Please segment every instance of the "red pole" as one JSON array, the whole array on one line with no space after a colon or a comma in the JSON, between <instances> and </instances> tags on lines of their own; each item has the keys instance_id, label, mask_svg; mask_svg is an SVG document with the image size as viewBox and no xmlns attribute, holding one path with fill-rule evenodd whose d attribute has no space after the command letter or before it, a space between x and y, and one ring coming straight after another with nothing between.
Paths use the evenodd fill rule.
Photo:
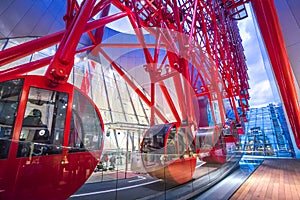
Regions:
<instances>
[{"instance_id":1,"label":"red pole","mask_svg":"<svg viewBox=\"0 0 300 200\"><path fill-rule=\"evenodd\" d=\"M72 69L74 62L74 57L77 46L81 36L83 33L87 22L90 17L93 7L95 3L95 0L88 1L86 0L82 4L77 14L71 23L67 28L61 41L57 51L52 60L45 75L50 80L56 84L60 82L66 82Z\"/></svg>"},{"instance_id":2,"label":"red pole","mask_svg":"<svg viewBox=\"0 0 300 200\"><path fill-rule=\"evenodd\" d=\"M135 84L123 71L123 70L119 68L117 64L107 55L103 49L99 48L99 52L108 60L111 65L118 73L126 82L136 93L149 107L151 106L151 102L145 95ZM155 112L160 119L165 123L169 123L168 121L158 109L154 106Z\"/></svg>"},{"instance_id":3,"label":"red pole","mask_svg":"<svg viewBox=\"0 0 300 200\"><path fill-rule=\"evenodd\" d=\"M45 66L48 65L53 58L53 56L48 56L50 57L43 58L39 60L34 61L16 66L12 68L7 69L0 72L0 80L9 79L9 77L14 77L20 75L36 70ZM94 44L93 46L90 46L82 48L76 51L76 53L78 53L90 50L94 48Z\"/></svg>"},{"instance_id":4,"label":"red pole","mask_svg":"<svg viewBox=\"0 0 300 200\"><path fill-rule=\"evenodd\" d=\"M9 63L33 53L49 47L58 43L62 38L65 33L65 31L60 31L49 35L45 36L25 43L0 51L0 67L4 65ZM88 31L105 26L106 24L124 17L128 14L126 12L122 12L111 16L104 17L98 20L93 21L86 24L85 28L85 32Z\"/></svg>"},{"instance_id":5,"label":"red pole","mask_svg":"<svg viewBox=\"0 0 300 200\"><path fill-rule=\"evenodd\" d=\"M151 87L150 92L151 92L150 96L151 96L150 113L150 126L153 126L155 123L155 82L153 80L151 72L150 72L149 76L150 74L151 85L150 83Z\"/></svg>"},{"instance_id":6,"label":"red pole","mask_svg":"<svg viewBox=\"0 0 300 200\"><path fill-rule=\"evenodd\" d=\"M162 91L169 106L175 118L178 123L181 123L181 121L180 117L178 113L171 97L166 86L163 81L161 81L158 83L161 89L161 91Z\"/></svg>"}]
</instances>

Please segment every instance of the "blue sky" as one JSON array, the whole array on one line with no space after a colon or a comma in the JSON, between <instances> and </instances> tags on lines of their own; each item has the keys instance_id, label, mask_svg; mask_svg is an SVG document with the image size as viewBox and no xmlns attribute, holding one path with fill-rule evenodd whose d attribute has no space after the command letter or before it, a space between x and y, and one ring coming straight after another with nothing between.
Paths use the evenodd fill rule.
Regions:
<instances>
[{"instance_id":1,"label":"blue sky","mask_svg":"<svg viewBox=\"0 0 300 200\"><path fill-rule=\"evenodd\" d=\"M249 103L251 107L261 107L269 104L270 103L278 103L279 98L276 86L274 83L274 80L268 59L264 51L262 55L259 39L261 39L259 35L258 37L256 31L253 21L253 17L248 6L247 8L249 16L245 19L241 20L238 24L243 42L243 46L245 50L246 61L248 69L249 80L250 90L249 89L250 98Z\"/></svg>"}]
</instances>

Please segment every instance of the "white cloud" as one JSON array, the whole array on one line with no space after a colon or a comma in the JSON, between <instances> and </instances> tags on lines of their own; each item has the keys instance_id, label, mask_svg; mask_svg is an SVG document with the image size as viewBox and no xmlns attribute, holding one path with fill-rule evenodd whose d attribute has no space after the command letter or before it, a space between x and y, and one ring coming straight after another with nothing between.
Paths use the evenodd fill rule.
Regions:
<instances>
[{"instance_id":1,"label":"white cloud","mask_svg":"<svg viewBox=\"0 0 300 200\"><path fill-rule=\"evenodd\" d=\"M253 21L248 18L247 18L243 20L238 23L240 33L243 37L242 36L243 42L244 43L246 43L251 40L252 36L251 38L250 32L247 29L247 28L250 22L251 24L252 22Z\"/></svg>"},{"instance_id":2,"label":"white cloud","mask_svg":"<svg viewBox=\"0 0 300 200\"><path fill-rule=\"evenodd\" d=\"M250 87L249 91L250 97L249 103L251 107L259 107L267 105L273 102L274 98L270 83L265 69L264 62L262 56L261 51L257 37L255 28L252 20L253 20L251 13L247 6L247 12L248 10L249 17L239 22L238 24L243 42L243 46L245 50L246 61L248 69L248 74L250 79L249 82Z\"/></svg>"},{"instance_id":3,"label":"white cloud","mask_svg":"<svg viewBox=\"0 0 300 200\"><path fill-rule=\"evenodd\" d=\"M270 103L272 103L273 95L270 84L271 83L267 80L262 80L264 81L256 82L255 84L251 84L254 86L249 91L251 97L250 101L251 105L251 107L258 107L267 105ZM252 83L250 80L250 84Z\"/></svg>"}]
</instances>

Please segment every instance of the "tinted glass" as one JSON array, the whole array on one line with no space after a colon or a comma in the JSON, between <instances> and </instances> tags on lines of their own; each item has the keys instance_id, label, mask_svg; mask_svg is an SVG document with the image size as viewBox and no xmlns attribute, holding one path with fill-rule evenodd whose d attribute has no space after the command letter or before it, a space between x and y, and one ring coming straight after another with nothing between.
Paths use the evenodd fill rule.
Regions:
<instances>
[{"instance_id":1,"label":"tinted glass","mask_svg":"<svg viewBox=\"0 0 300 200\"><path fill-rule=\"evenodd\" d=\"M7 158L11 141L14 125L16 115L20 97L23 85L23 79L15 79L17 80L13 80L0 83L0 159L2 159Z\"/></svg>"},{"instance_id":2,"label":"tinted glass","mask_svg":"<svg viewBox=\"0 0 300 200\"><path fill-rule=\"evenodd\" d=\"M89 150L87 151L99 150L101 146L101 143L103 135L102 130L102 126L98 115L93 104L89 100L76 90L74 92L74 97L72 111L72 116L69 141L70 152L83 151Z\"/></svg>"},{"instance_id":3,"label":"tinted glass","mask_svg":"<svg viewBox=\"0 0 300 200\"><path fill-rule=\"evenodd\" d=\"M21 131L20 138L19 147L17 157L36 156L43 155L56 154L61 153L62 148L65 124L66 115L68 98L68 94L66 93L54 91L31 87L30 89L27 103Z\"/></svg>"}]
</instances>

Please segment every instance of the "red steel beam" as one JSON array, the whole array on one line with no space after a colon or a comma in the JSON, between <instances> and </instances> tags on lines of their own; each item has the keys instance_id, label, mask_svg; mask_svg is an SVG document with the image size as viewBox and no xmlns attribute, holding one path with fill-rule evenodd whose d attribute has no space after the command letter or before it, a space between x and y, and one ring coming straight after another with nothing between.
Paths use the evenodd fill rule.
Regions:
<instances>
[{"instance_id":1,"label":"red steel beam","mask_svg":"<svg viewBox=\"0 0 300 200\"><path fill-rule=\"evenodd\" d=\"M31 54L59 43L63 36L65 32L66 31L59 31L61 32L54 33L25 43L0 51L0 67L4 65ZM92 30L96 28L102 27L111 22L127 16L127 12L122 12L107 17L87 23L86 28L85 26L85 31L89 31Z\"/></svg>"},{"instance_id":2,"label":"red steel beam","mask_svg":"<svg viewBox=\"0 0 300 200\"><path fill-rule=\"evenodd\" d=\"M163 93L170 108L177 122L180 123L181 121L180 117L178 113L171 97L166 86L165 85L163 81L161 81L158 83L161 89L161 90Z\"/></svg>"},{"instance_id":3,"label":"red steel beam","mask_svg":"<svg viewBox=\"0 0 300 200\"><path fill-rule=\"evenodd\" d=\"M294 81L293 74L289 61L288 55L285 46L284 40L280 26L274 2L273 0L252 0L252 4L257 20L259 26L269 55L272 66L283 101L289 120L294 136L297 147L300 149L300 114L299 103Z\"/></svg>"},{"instance_id":4,"label":"red steel beam","mask_svg":"<svg viewBox=\"0 0 300 200\"><path fill-rule=\"evenodd\" d=\"M80 7L79 11L76 15L72 21L70 26L68 26L61 41L57 50L46 72L45 76L50 80L55 83L62 83L66 82L73 67L74 61L74 57L76 49L82 34L84 33L84 29L89 19L95 3L96 3L96 0L92 0L90 1L84 1Z\"/></svg>"},{"instance_id":5,"label":"red steel beam","mask_svg":"<svg viewBox=\"0 0 300 200\"><path fill-rule=\"evenodd\" d=\"M227 73L222 78L230 83L226 89L232 91L229 96L232 100L234 96L241 96L237 82L243 78L241 71L245 72L243 66L232 62L225 62L224 59L242 62L244 60L234 57L242 56L233 51L238 51L238 48L233 49L234 44L230 43L227 48L222 48L222 44L227 41L221 37L219 31L231 33L227 35L230 40L236 36L230 32L230 27L233 23L229 24L221 17L226 16L226 7L216 10L221 0L212 1L210 0L188 1L165 0L161 1L157 0L145 1L144 4L139 1L131 1L127 0L119 1L111 1L107 0L101 1L95 6L96 0L84 1L80 8L75 0L68 0L67 13L65 17L67 30L26 43L0 52L0 65L3 65L42 49L49 47L61 41L59 48L46 74L52 80L60 82L65 82L73 66L75 51L79 40L83 32L88 32L95 45L101 42L103 33L102 27L107 23L128 15L137 36L144 51L147 62L152 71L157 72L158 49L164 44L172 48L168 54L169 61L172 67L177 68L192 86L198 84L192 84L194 80L190 80L189 62L179 62L180 55L187 56L193 50L192 41L197 42L203 47L203 51L207 54L214 60L217 67L213 69L215 77L220 73ZM156 44L155 49L156 54L153 59L140 29L150 27L157 27L166 29L166 33L161 37L162 44ZM182 88L182 82L179 77L174 77L174 84L180 84L176 87L180 108L183 114L183 121L186 117L186 110L190 110L188 118L192 118L191 108L186 108L185 104L191 103L188 87ZM113 3L124 12L87 23L88 20L102 10L103 17L108 14L109 4ZM139 96L148 104L154 106L154 90L151 96L151 101L141 93ZM189 38L185 41L183 37L174 36L173 32L184 34ZM41 66L37 60L36 64L29 63L26 68L21 69L26 71L30 65L35 66ZM162 114L155 110L159 117L164 121L166 121ZM222 103L220 93L217 97L220 105ZM174 115L178 114L175 108L171 108ZM214 77L206 77L204 68L202 74L208 79ZM203 77L200 72L196 79ZM90 31L97 28L94 35ZM246 0L242 1L230 1L235 2L246 2ZM53 69L56 73L52 78ZM221 105L221 113L223 112L222 105ZM179 67L175 67L176 62ZM76 16L72 15L76 12Z\"/></svg>"},{"instance_id":6,"label":"red steel beam","mask_svg":"<svg viewBox=\"0 0 300 200\"><path fill-rule=\"evenodd\" d=\"M76 2L76 0L67 0L66 13L66 14L63 18L65 22L67 28L69 27L74 17L73 13L74 13Z\"/></svg>"},{"instance_id":7,"label":"red steel beam","mask_svg":"<svg viewBox=\"0 0 300 200\"><path fill-rule=\"evenodd\" d=\"M23 64L19 66L12 68L7 69L2 71L0 71L0 79L1 81L7 79L11 78L9 77L14 77L18 75L27 73L45 66L48 65L53 57L54 56L50 56L50 57L43 58L39 60L34 61L29 63Z\"/></svg>"},{"instance_id":8,"label":"red steel beam","mask_svg":"<svg viewBox=\"0 0 300 200\"><path fill-rule=\"evenodd\" d=\"M142 46L148 66L149 70L148 69L150 77L152 77L157 71L157 67L154 62L155 58L153 59L144 41L143 35L141 31L141 24L144 21L140 21L140 19L137 14L138 12L136 7L134 7L135 13L135 19L133 15L128 15L131 23ZM186 119L187 115L186 110L185 98L188 96L184 95L184 94L181 82L178 78L177 80L176 77L177 76L173 77L178 99L178 103L179 103L182 116L182 119ZM170 62L171 66L174 66L176 58L178 57L176 55L172 53L168 53L167 55L168 55ZM154 104L155 96L154 85L152 82L151 87L151 101L152 105ZM171 109L172 112L175 117L177 114L174 109ZM160 40L161 39L160 34L159 35L156 31L156 36L158 34L158 38L156 39ZM151 112L151 119L154 117L153 114L155 112ZM175 44L175 41L168 41L174 44ZM156 47L156 52L155 50L156 54L158 50L157 48L159 47ZM184 69L184 66L180 66L183 67ZM179 63L176 64L179 65Z\"/></svg>"},{"instance_id":9,"label":"red steel beam","mask_svg":"<svg viewBox=\"0 0 300 200\"><path fill-rule=\"evenodd\" d=\"M151 79L150 88L150 96L151 100L150 109L150 124L148 125L153 126L155 123L155 83L156 82L152 81L151 74L150 75L150 81Z\"/></svg>"},{"instance_id":10,"label":"red steel beam","mask_svg":"<svg viewBox=\"0 0 300 200\"><path fill-rule=\"evenodd\" d=\"M56 33L42 37L16 46L0 51L0 67L4 65L31 54L54 45L58 43L62 37L64 32L65 31L61 31Z\"/></svg>"},{"instance_id":11,"label":"red steel beam","mask_svg":"<svg viewBox=\"0 0 300 200\"><path fill-rule=\"evenodd\" d=\"M8 79L8 77L12 77L23 74L28 73L35 70L43 67L47 65L49 65L50 62L53 58L53 56L49 56L49 57L44 58L27 63L16 66L15 67L0 71L0 80ZM80 49L75 52L78 53L84 52L90 50L94 48L94 45L90 46L88 46Z\"/></svg>"},{"instance_id":12,"label":"red steel beam","mask_svg":"<svg viewBox=\"0 0 300 200\"><path fill-rule=\"evenodd\" d=\"M103 49L99 48L99 52L107 59L112 66L118 73L130 86L144 102L150 107L151 107L152 103L151 102L146 96L135 84L123 71L124 70L120 69L118 65L107 55ZM155 112L160 119L165 123L169 123L169 122L158 109L154 106L153 105Z\"/></svg>"}]
</instances>

